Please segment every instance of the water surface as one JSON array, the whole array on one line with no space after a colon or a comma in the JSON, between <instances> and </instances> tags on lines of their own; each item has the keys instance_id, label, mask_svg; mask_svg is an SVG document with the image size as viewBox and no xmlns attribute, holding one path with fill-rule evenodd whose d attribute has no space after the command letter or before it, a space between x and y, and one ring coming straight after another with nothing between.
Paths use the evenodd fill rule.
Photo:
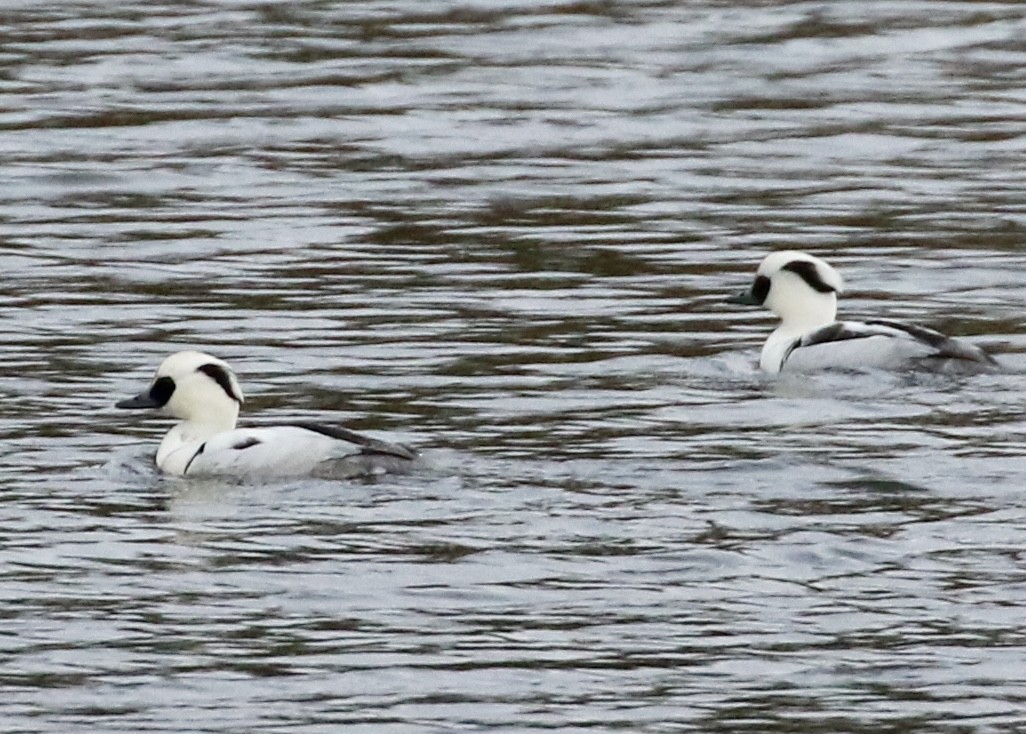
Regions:
<instances>
[{"instance_id":1,"label":"water surface","mask_svg":"<svg viewBox=\"0 0 1026 734\"><path fill-rule=\"evenodd\" d=\"M0 264L0 396L0 681L5 732L406 732L496 731L1013 732L1025 725L1026 459L1023 398L1023 78L1026 19L1019 2L407 2L8 3L0 13ZM168 352L200 347L232 362L247 394L246 420L325 419L418 445L432 465L416 475L345 484L308 480L254 486L160 479L150 464L166 420L115 412L113 401L139 391ZM834 262L848 281L841 313L913 320L972 340L996 352L1008 370L972 378L876 374L767 379L755 365L770 319L725 304L769 249L808 249Z\"/></svg>"}]
</instances>

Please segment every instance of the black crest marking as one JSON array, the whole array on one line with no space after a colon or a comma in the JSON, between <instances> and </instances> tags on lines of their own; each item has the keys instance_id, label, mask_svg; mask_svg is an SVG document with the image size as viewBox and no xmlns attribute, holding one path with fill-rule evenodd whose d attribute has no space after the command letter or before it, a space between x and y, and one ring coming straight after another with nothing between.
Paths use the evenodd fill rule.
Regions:
<instances>
[{"instance_id":1,"label":"black crest marking","mask_svg":"<svg viewBox=\"0 0 1026 734\"><path fill-rule=\"evenodd\" d=\"M154 404L154 407L160 408L166 405L171 398L175 390L176 386L174 380L166 375L155 380L149 391L149 395Z\"/></svg>"},{"instance_id":2,"label":"black crest marking","mask_svg":"<svg viewBox=\"0 0 1026 734\"><path fill-rule=\"evenodd\" d=\"M260 444L260 440L252 437L248 437L241 440L231 446L231 449L236 450L241 450Z\"/></svg>"},{"instance_id":3,"label":"black crest marking","mask_svg":"<svg viewBox=\"0 0 1026 734\"><path fill-rule=\"evenodd\" d=\"M771 283L769 278L760 274L756 278L751 288L750 294L754 302L758 305L763 305L770 291Z\"/></svg>"},{"instance_id":4,"label":"black crest marking","mask_svg":"<svg viewBox=\"0 0 1026 734\"><path fill-rule=\"evenodd\" d=\"M812 288L818 292L825 293L836 292L835 288L823 281L815 264L809 261L801 260L791 260L780 269L795 273L800 277Z\"/></svg>"},{"instance_id":5,"label":"black crest marking","mask_svg":"<svg viewBox=\"0 0 1026 734\"><path fill-rule=\"evenodd\" d=\"M391 443L373 438L342 427L309 422L300 422L292 425L332 438L349 442L361 447L361 454L383 455L412 460L416 459L417 453L406 446Z\"/></svg>"},{"instance_id":6,"label":"black crest marking","mask_svg":"<svg viewBox=\"0 0 1026 734\"><path fill-rule=\"evenodd\" d=\"M197 370L211 377L224 391L229 397L239 403L243 401L235 392L229 372L224 367L211 363L200 366Z\"/></svg>"}]
</instances>

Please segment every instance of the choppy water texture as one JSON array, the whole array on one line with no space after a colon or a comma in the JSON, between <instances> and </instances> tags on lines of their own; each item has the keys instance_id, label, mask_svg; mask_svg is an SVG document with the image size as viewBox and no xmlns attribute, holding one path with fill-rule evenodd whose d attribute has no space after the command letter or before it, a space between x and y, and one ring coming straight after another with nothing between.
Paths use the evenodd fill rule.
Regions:
<instances>
[{"instance_id":1,"label":"choppy water texture","mask_svg":"<svg viewBox=\"0 0 1026 734\"><path fill-rule=\"evenodd\" d=\"M406 732L499 731L1014 732L1026 726L1026 482L1023 291L1026 165L1026 7L1009 2L401 1L397 2L6 2L0 10L0 341L0 544L0 716L4 732ZM188 345L226 357L241 374L250 421L317 417L414 443L434 466L414 476L351 484L305 481L254 486L160 480L150 463L166 421L113 411L112 402L140 390L164 355ZM849 281L842 313L908 319L968 337L998 353L1009 372L972 378L867 375L768 380L754 366L769 319L725 305L768 249L807 248L835 262Z\"/></svg>"}]
</instances>

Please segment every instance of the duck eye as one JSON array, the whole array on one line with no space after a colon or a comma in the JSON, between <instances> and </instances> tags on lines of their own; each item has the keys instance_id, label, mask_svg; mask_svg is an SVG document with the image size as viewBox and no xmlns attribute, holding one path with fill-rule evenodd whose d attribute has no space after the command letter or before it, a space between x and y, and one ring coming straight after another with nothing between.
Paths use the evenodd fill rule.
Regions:
<instances>
[{"instance_id":1,"label":"duck eye","mask_svg":"<svg viewBox=\"0 0 1026 734\"><path fill-rule=\"evenodd\" d=\"M769 278L762 275L756 277L751 290L751 294L756 303L760 305L764 303L769 293L771 282Z\"/></svg>"},{"instance_id":2,"label":"duck eye","mask_svg":"<svg viewBox=\"0 0 1026 734\"><path fill-rule=\"evenodd\" d=\"M175 390L175 383L172 378L165 376L155 380L149 391L149 395L156 407L163 407L171 398Z\"/></svg>"}]
</instances>

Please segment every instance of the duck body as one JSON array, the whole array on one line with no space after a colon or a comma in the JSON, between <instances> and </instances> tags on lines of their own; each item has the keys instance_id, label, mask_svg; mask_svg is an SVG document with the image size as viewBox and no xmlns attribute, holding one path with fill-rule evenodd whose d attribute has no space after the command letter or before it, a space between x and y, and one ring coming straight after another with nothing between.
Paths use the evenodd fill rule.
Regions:
<instances>
[{"instance_id":1,"label":"duck body","mask_svg":"<svg viewBox=\"0 0 1026 734\"><path fill-rule=\"evenodd\" d=\"M760 364L765 371L807 372L822 369L881 369L896 370L921 367L935 371L970 372L996 367L997 362L979 347L928 328L889 320L869 320L864 322L837 321L788 342L779 360L776 351L764 349ZM774 364L779 365L777 370L771 369Z\"/></svg>"},{"instance_id":2,"label":"duck body","mask_svg":"<svg viewBox=\"0 0 1026 734\"><path fill-rule=\"evenodd\" d=\"M226 362L200 352L187 351L173 354L163 362L148 390L133 398L120 401L115 406L128 409L155 408L180 419L163 438L156 455L156 466L167 475L195 477L279 478L308 475L343 478L376 473L409 471L418 457L417 453L407 447L373 438L341 427L309 422L267 427L235 428L243 398L241 388Z\"/></svg>"},{"instance_id":3,"label":"duck body","mask_svg":"<svg viewBox=\"0 0 1026 734\"><path fill-rule=\"evenodd\" d=\"M340 427L312 423L266 427L240 428L215 434L204 441L188 440L172 432L165 435L157 454L157 465L164 473L189 477L230 476L245 478L284 478L304 475L343 478L379 473L407 471L417 455L405 447L373 439Z\"/></svg>"},{"instance_id":4,"label":"duck body","mask_svg":"<svg viewBox=\"0 0 1026 734\"><path fill-rule=\"evenodd\" d=\"M889 320L836 321L837 297L844 287L840 275L825 261L802 252L783 251L769 254L761 263L751 289L727 300L733 303L764 306L781 318L780 323L764 344L760 358L760 367L767 372L807 372L825 369L908 369L923 368L938 371L973 372L997 367L997 361L979 347L928 328Z\"/></svg>"}]
</instances>

